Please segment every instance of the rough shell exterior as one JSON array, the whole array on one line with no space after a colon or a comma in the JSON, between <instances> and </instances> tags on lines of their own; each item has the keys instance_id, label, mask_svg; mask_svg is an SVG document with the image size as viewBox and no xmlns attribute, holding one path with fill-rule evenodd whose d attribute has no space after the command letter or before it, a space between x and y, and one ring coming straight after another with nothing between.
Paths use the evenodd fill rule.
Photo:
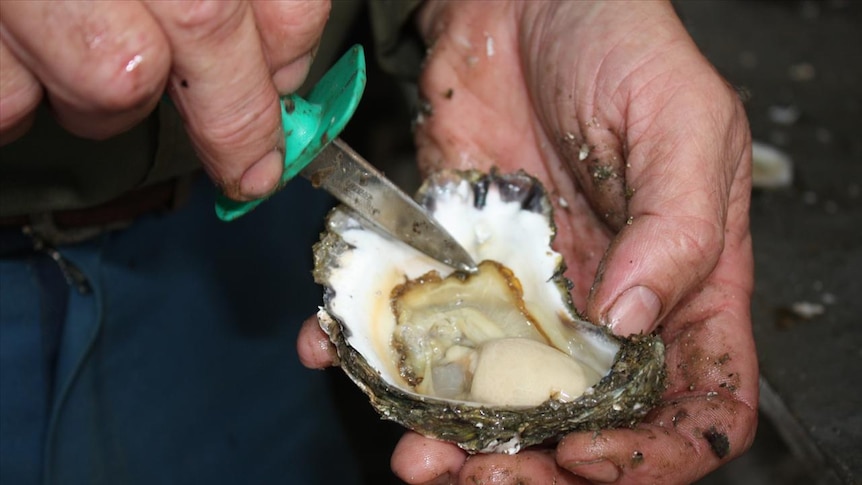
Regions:
<instances>
[{"instance_id":1,"label":"rough shell exterior","mask_svg":"<svg viewBox=\"0 0 862 485\"><path fill-rule=\"evenodd\" d=\"M315 279L326 288L324 306L319 315L321 326L328 333L338 352L341 367L368 396L373 407L384 417L427 436L456 443L468 452L496 452L515 453L525 447L557 439L568 432L635 426L658 401L665 385L664 346L658 337L650 335L621 339L612 335L607 329L579 320L575 323L584 330L618 342L620 347L610 371L587 393L568 403L550 400L535 408L516 409L478 405L464 402L453 402L412 393L386 382L347 341L350 334L348 322L339 322L325 310L333 290L327 286L328 273L337 267L339 254L352 249L336 234L327 231L315 247ZM480 207L490 184L496 184L507 198L521 202L523 209L546 215L552 225L551 206L540 183L523 172L505 175L491 173L443 171L429 178L417 194L417 201L433 212L435 190L447 184L468 180L473 188L475 204ZM556 285L570 307L572 316L577 316L569 295L570 282L563 277L564 268L562 264L555 275Z\"/></svg>"}]
</instances>

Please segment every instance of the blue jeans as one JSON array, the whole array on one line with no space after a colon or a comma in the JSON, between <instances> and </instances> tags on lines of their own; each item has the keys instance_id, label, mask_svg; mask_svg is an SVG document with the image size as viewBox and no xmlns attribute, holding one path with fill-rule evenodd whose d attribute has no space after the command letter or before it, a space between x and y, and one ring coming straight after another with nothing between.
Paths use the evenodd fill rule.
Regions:
<instances>
[{"instance_id":1,"label":"blue jeans","mask_svg":"<svg viewBox=\"0 0 862 485\"><path fill-rule=\"evenodd\" d=\"M322 299L311 278L311 252L330 200L300 179L245 217L229 224L218 221L213 212L214 190L204 178L196 182L187 205L171 214L144 216L128 229L106 233L90 241L58 249L63 258L80 271L88 288L82 291L66 282L55 261L39 251L8 251L0 260L0 484L156 484L359 483L358 475L330 399L323 373L302 368L295 354L296 337L301 321L313 313Z\"/></svg>"}]
</instances>

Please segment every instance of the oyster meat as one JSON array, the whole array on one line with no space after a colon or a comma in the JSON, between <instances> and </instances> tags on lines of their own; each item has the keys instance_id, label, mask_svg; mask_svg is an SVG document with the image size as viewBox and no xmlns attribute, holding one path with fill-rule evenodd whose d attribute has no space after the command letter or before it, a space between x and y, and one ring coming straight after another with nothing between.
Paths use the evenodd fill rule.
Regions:
<instances>
[{"instance_id":1,"label":"oyster meat","mask_svg":"<svg viewBox=\"0 0 862 485\"><path fill-rule=\"evenodd\" d=\"M524 447L560 437L567 432L636 425L664 391L664 346L656 336L636 336L624 339L582 319L573 306L563 258L551 248L554 231L551 204L538 181L522 172L511 174L443 171L427 179L416 198L480 264L475 275L456 271L375 230L344 205L332 210L325 230L315 248L315 280L325 287L324 304L317 317L337 349L343 370L368 396L380 415L425 435L453 442L469 452L515 453Z\"/></svg>"}]
</instances>

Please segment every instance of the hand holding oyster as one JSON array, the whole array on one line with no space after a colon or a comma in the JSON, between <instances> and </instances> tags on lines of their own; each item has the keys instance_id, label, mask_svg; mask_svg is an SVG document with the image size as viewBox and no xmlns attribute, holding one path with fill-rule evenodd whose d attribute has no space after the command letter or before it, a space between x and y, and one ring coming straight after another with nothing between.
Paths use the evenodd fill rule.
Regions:
<instances>
[{"instance_id":1,"label":"hand holding oyster","mask_svg":"<svg viewBox=\"0 0 862 485\"><path fill-rule=\"evenodd\" d=\"M745 451L753 440L757 419L758 364L751 330L752 256L749 225L750 169L749 130L738 95L702 55L668 2L426 2L417 13L416 23L428 49L419 80L422 108L415 124L416 157L423 174L444 168L526 170L543 182L555 206L557 235L553 246L566 258L573 302L593 322L611 325L616 335L658 332L665 345L668 389L638 427L566 434L556 446L524 451L515 455L489 454L468 456L454 445L407 433L392 454L392 469L404 482L509 483L582 483L581 477L603 483L692 483Z\"/></svg>"},{"instance_id":2,"label":"hand holding oyster","mask_svg":"<svg viewBox=\"0 0 862 485\"><path fill-rule=\"evenodd\" d=\"M550 247L555 232L550 201L538 181L522 172L512 174L442 171L428 178L416 198L480 263L477 274L459 273L364 225L359 217L343 206L330 213L326 231L315 248L315 279L326 288L324 305L317 318L334 343L343 367L381 415L428 436L453 442L469 452L515 453L524 447L554 439L572 431L634 426L657 401L664 389L664 346L656 336L639 336L623 339L580 318L572 303L563 258Z\"/></svg>"}]
</instances>

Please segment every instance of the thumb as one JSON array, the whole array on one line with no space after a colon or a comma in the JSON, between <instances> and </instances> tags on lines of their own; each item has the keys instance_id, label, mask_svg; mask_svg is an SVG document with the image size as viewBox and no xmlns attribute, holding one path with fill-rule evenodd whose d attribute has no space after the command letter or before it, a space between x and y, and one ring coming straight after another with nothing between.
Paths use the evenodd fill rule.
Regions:
<instances>
[{"instance_id":1,"label":"thumb","mask_svg":"<svg viewBox=\"0 0 862 485\"><path fill-rule=\"evenodd\" d=\"M698 104L691 100L681 99L694 113L689 124L683 128L674 124L679 118L674 114L656 119L650 128L630 141L631 150L627 159L627 177L632 197L628 202L628 221L613 241L600 266L587 305L587 314L593 320L611 326L615 334L624 335L652 331L660 320L671 311L680 300L705 280L715 267L724 248L729 200L734 178L747 155L748 128L743 109L736 98L728 93L708 106L692 110Z\"/></svg>"},{"instance_id":2,"label":"thumb","mask_svg":"<svg viewBox=\"0 0 862 485\"><path fill-rule=\"evenodd\" d=\"M588 312L594 320L610 326L615 334L624 335L651 332L657 323L676 303L680 298L699 282L703 280L714 267L723 246L722 230L717 221L669 216L644 215L638 218L617 237L599 270L599 283L595 285L588 304Z\"/></svg>"},{"instance_id":3,"label":"thumb","mask_svg":"<svg viewBox=\"0 0 862 485\"><path fill-rule=\"evenodd\" d=\"M206 170L228 197L238 200L251 200L264 197L276 189L281 180L284 161L284 135L281 125L279 90L294 90L306 76L310 61L310 53L320 36L329 8L329 3L316 2L320 7L304 2L263 2L254 10L250 4L234 2L163 2L147 0L146 6L162 28L171 48L172 60L169 93L185 122L187 130Z\"/></svg>"}]
</instances>

